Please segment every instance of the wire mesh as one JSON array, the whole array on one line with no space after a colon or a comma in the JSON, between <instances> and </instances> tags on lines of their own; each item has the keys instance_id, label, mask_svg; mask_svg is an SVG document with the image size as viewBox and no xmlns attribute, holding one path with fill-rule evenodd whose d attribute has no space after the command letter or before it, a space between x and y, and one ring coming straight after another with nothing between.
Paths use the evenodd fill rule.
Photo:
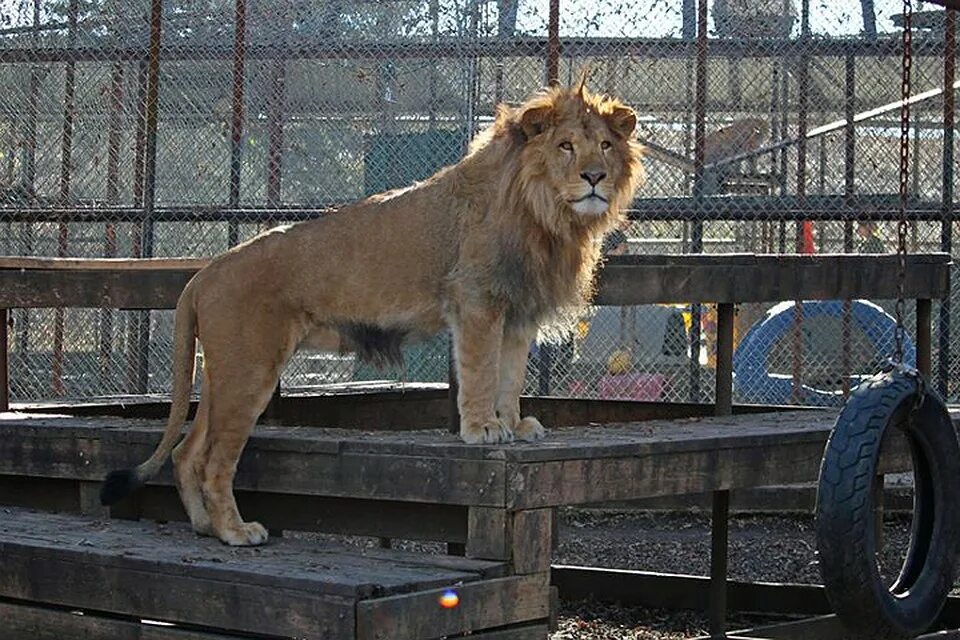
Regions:
<instances>
[{"instance_id":1,"label":"wire mesh","mask_svg":"<svg viewBox=\"0 0 960 640\"><path fill-rule=\"evenodd\" d=\"M638 136L648 147L647 180L611 253L893 252L897 207L901 16L894 0L840 0L811 7L807 0L711 0L706 3L706 32L699 31L697 0L560 0L556 34L551 34L549 0L394 0L383 2L332 0L12 0L0 6L0 252L7 255L117 257L214 255L275 225L308 218L374 193L408 184L458 160L475 134L490 123L497 102L518 102L548 82L551 53L558 53L557 80L564 84L588 67L592 89L617 95L641 113ZM590 307L565 342L532 345L526 391L543 394L678 401L710 401L715 360L715 308L690 304L630 308ZM9 338L12 398L23 401L168 391L172 313L58 309L13 311ZM736 389L740 402L789 403L839 402L852 379L875 368L892 329L892 301L874 301L884 312L865 326L852 322L852 302L817 318L801 305L741 305L736 312L736 344L775 325L782 331L771 354L737 353L738 364L762 368L770 384ZM946 14L942 8L921 3L915 12L910 156L909 251L951 251L953 202L958 176L944 164L944 144L957 145L944 113ZM285 386L309 386L363 380L444 381L450 340L441 336L408 349L404 369L375 371L346 354L298 353L283 374ZM938 383L956 401L960 331L948 331L960 294L955 277L949 305L934 328ZM795 391L803 385L832 394L825 402ZM159 99L148 100L153 82Z\"/></svg>"}]
</instances>

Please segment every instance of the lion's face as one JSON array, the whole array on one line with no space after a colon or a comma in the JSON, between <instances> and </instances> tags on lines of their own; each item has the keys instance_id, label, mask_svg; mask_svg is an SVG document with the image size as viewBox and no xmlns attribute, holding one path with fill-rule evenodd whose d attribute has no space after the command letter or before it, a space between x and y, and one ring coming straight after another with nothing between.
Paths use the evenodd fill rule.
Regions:
<instances>
[{"instance_id":1,"label":"lion's face","mask_svg":"<svg viewBox=\"0 0 960 640\"><path fill-rule=\"evenodd\" d=\"M523 151L526 166L535 170L529 172L528 184L536 180L541 188L549 190L558 210L582 218L596 218L624 206L632 193L640 173L638 147L630 141L636 124L635 112L618 102L570 90L552 93L545 104L530 104L520 115L520 123L527 140Z\"/></svg>"}]
</instances>

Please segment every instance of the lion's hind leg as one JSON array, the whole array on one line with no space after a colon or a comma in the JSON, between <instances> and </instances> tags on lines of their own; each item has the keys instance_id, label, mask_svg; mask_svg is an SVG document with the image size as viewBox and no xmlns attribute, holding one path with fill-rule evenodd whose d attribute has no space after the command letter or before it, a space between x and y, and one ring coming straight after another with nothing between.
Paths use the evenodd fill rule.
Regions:
<instances>
[{"instance_id":1,"label":"lion's hind leg","mask_svg":"<svg viewBox=\"0 0 960 640\"><path fill-rule=\"evenodd\" d=\"M264 544L267 540L267 531L260 523L243 521L238 511L233 491L233 483L239 458L259 416L266 407L273 393L282 368L302 337L291 325L272 316L279 314L265 313L257 319L250 314L242 318L244 325L228 322L218 328L215 341L204 341L206 370L210 389L209 421L202 456L202 491L204 504L209 515L213 532L224 543L237 546Z\"/></svg>"},{"instance_id":2,"label":"lion's hind leg","mask_svg":"<svg viewBox=\"0 0 960 640\"><path fill-rule=\"evenodd\" d=\"M180 497L195 532L200 535L213 535L212 525L203 500L202 486L203 474L203 453L209 421L210 383L204 372L200 399L193 425L186 437L177 445L172 454L175 471L175 480Z\"/></svg>"}]
</instances>

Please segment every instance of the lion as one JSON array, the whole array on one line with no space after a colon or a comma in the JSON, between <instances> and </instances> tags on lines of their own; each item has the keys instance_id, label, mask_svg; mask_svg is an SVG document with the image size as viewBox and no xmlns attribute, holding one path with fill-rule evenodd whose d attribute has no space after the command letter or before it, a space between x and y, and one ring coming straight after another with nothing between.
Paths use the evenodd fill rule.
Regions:
<instances>
[{"instance_id":1,"label":"lion","mask_svg":"<svg viewBox=\"0 0 960 640\"><path fill-rule=\"evenodd\" d=\"M283 367L297 348L336 335L344 348L375 362L397 361L405 339L431 336L448 327L452 335L458 381L459 435L466 444L540 439L546 432L536 417L520 415L519 396L524 382L528 350L539 329L562 310L582 306L591 294L602 236L619 222L643 176L640 145L632 139L638 116L616 99L589 93L582 79L578 87L545 89L517 107L499 106L492 126L478 138L461 161L412 186L374 196L317 219L267 231L213 259L185 286L175 311L172 403L163 438L150 458L135 468L108 474L100 502L111 505L154 477L172 450L178 490L194 531L236 546L266 543L268 533L260 523L242 521L231 489L238 460L258 417L266 409ZM201 396L192 430L176 445L188 413L197 340L203 351Z\"/></svg>"}]
</instances>

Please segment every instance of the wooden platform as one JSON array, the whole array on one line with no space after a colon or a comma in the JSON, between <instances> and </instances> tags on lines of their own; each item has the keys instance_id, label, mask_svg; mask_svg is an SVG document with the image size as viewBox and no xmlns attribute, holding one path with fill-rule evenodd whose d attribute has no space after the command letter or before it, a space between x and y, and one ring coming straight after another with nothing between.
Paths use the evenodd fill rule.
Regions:
<instances>
[{"instance_id":1,"label":"wooden platform","mask_svg":"<svg viewBox=\"0 0 960 640\"><path fill-rule=\"evenodd\" d=\"M367 431L301 426L258 426L241 459L236 483L241 511L274 531L270 543L260 550L233 550L190 534L184 526L110 521L108 517L174 522L185 520L168 466L141 494L107 511L96 500L104 473L145 460L160 438L161 420L12 413L0 414L0 504L12 505L0 520L0 577L0 613L6 597L16 599L17 620L41 620L52 628L77 621L67 614L41 615L52 606L85 609L85 623L102 613L124 616L165 620L230 633L280 628L271 616L285 617L285 630L304 638L431 638L468 632L481 639L545 638L551 598L549 582L555 507L815 480L824 446L836 415L835 411L806 410L554 428L542 442L468 446L445 430ZM330 550L276 536L282 531L313 531L445 542L466 558L401 554L390 551ZM461 593L477 599L478 607L448 616L436 602L439 588L462 581ZM909 469L906 443L891 438L884 457L887 472ZM238 609L272 610L286 613L250 614L239 623L228 613ZM196 605L207 582L217 584L203 608ZM328 619L344 625L326 633L317 621ZM22 512L17 506L57 511L59 515ZM95 637L122 637L113 630Z\"/></svg>"},{"instance_id":2,"label":"wooden platform","mask_svg":"<svg viewBox=\"0 0 960 640\"><path fill-rule=\"evenodd\" d=\"M506 563L379 549L348 548L306 540L277 539L265 548L231 548L208 538L199 538L182 525L163 525L94 519L9 508L0 511L0 597L17 599L22 603L0 602L4 639L36 639L37 614L45 613L45 637L74 638L83 629L87 638L120 638L141 618L222 631L307 639L424 640L468 633L477 638L544 638L549 597L546 575L508 577ZM450 609L439 606L438 597L451 587L460 595L460 605ZM177 630L154 627L149 637L184 638ZM81 618L62 611L43 611L37 607L52 605L88 612ZM483 629L519 624L507 635L486 635ZM196 631L190 638L224 638ZM62 635L51 635L50 621Z\"/></svg>"},{"instance_id":3,"label":"wooden platform","mask_svg":"<svg viewBox=\"0 0 960 640\"><path fill-rule=\"evenodd\" d=\"M835 411L805 411L639 422L551 429L542 442L501 445L468 445L444 430L389 432L286 426L258 426L241 460L237 481L238 489L305 495L422 502L451 505L501 507L517 510L815 480L826 438L836 416ZM0 474L99 481L108 470L129 466L147 457L158 441L163 422L105 417L80 417L0 413ZM172 485L170 470L159 478L158 485ZM891 465L907 462L891 451Z\"/></svg>"}]
</instances>

